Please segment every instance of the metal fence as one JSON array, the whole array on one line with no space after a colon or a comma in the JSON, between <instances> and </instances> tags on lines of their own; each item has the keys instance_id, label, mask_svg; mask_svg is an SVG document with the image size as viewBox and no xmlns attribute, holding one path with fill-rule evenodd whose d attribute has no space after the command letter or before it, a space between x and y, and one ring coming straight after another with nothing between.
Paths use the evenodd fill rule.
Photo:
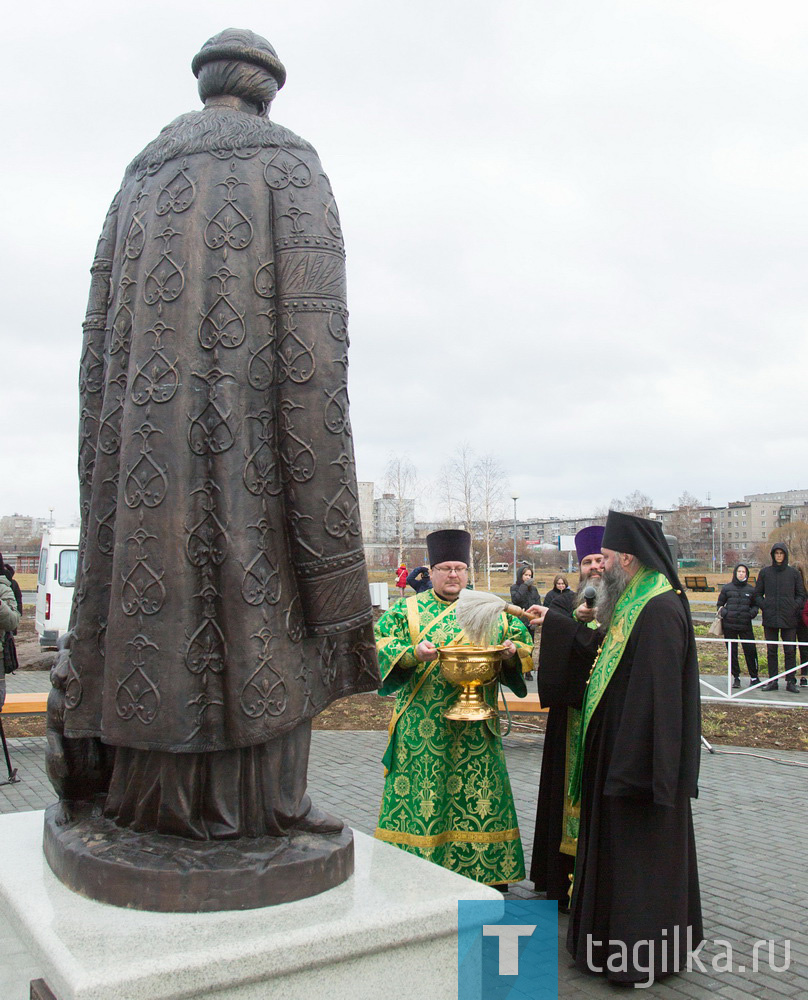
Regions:
<instances>
[{"instance_id":1,"label":"metal fence","mask_svg":"<svg viewBox=\"0 0 808 1000\"><path fill-rule=\"evenodd\" d=\"M770 681L783 679L794 670L798 675L802 667L808 667L808 661L797 663L795 668L784 670L773 677L763 677L759 672L760 682L752 687L732 689L733 676L731 670L731 643L737 644L739 669L743 661L742 644L753 643L757 646L805 646L806 643L756 639L730 639L696 636L696 643L717 643L726 644L727 657L726 664L727 689L725 693L700 674L702 701L746 704L773 707L808 708L808 701L797 701L792 694L789 700L769 697L765 699L753 697ZM808 697L808 686L799 692Z\"/></svg>"}]
</instances>

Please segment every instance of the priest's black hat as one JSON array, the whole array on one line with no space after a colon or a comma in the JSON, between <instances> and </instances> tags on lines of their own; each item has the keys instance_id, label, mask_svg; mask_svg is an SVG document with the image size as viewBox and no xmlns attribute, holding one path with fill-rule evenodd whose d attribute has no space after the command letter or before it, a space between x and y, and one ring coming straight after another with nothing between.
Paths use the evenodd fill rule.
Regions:
<instances>
[{"instance_id":1,"label":"priest's black hat","mask_svg":"<svg viewBox=\"0 0 808 1000\"><path fill-rule=\"evenodd\" d=\"M678 572L660 524L653 520L614 510L609 510L602 542L604 548L636 556L640 563L665 575L675 590L681 592L682 588L678 576Z\"/></svg>"},{"instance_id":2,"label":"priest's black hat","mask_svg":"<svg viewBox=\"0 0 808 1000\"><path fill-rule=\"evenodd\" d=\"M430 567L443 562L461 562L468 565L470 560L471 535L466 530L452 529L443 529L428 534L426 538Z\"/></svg>"}]
</instances>

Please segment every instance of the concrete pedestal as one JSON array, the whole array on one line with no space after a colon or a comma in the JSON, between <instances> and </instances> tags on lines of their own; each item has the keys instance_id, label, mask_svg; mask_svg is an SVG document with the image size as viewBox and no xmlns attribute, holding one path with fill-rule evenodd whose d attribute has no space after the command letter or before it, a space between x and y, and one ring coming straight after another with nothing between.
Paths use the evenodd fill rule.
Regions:
<instances>
[{"instance_id":1,"label":"concrete pedestal","mask_svg":"<svg viewBox=\"0 0 808 1000\"><path fill-rule=\"evenodd\" d=\"M355 875L342 885L305 900L254 910L186 914L156 913L124 909L88 900L70 891L53 876L42 853L43 812L30 812L0 816L0 840L3 844L3 863L0 867L0 902L57 1000L303 1000L324 996L369 1000L395 995L398 1000L439 1000L457 997L457 901L461 899L502 899L499 893L355 831Z\"/></svg>"}]
</instances>

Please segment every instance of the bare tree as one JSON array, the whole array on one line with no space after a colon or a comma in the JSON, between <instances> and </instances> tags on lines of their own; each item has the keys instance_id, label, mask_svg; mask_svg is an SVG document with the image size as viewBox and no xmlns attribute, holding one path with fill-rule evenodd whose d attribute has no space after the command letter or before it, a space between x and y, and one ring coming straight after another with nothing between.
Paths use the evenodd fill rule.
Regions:
<instances>
[{"instance_id":1,"label":"bare tree","mask_svg":"<svg viewBox=\"0 0 808 1000\"><path fill-rule=\"evenodd\" d=\"M698 511L702 504L696 496L685 490L679 497L675 506L675 512L671 520L671 528L679 543L680 551L684 558L692 559L696 554L696 550L702 541L701 522Z\"/></svg>"},{"instance_id":2,"label":"bare tree","mask_svg":"<svg viewBox=\"0 0 808 1000\"><path fill-rule=\"evenodd\" d=\"M623 499L613 498L609 504L609 508L617 511L621 511L634 514L638 516L648 517L653 507L653 499L639 490L634 490Z\"/></svg>"},{"instance_id":3,"label":"bare tree","mask_svg":"<svg viewBox=\"0 0 808 1000\"><path fill-rule=\"evenodd\" d=\"M457 520L452 467L451 463L446 463L441 467L436 484L437 493L440 497L444 512L443 522L447 528L453 527Z\"/></svg>"},{"instance_id":4,"label":"bare tree","mask_svg":"<svg viewBox=\"0 0 808 1000\"><path fill-rule=\"evenodd\" d=\"M384 486L385 492L393 495L397 547L398 551L398 565L402 564L403 560L405 541L410 541L404 530L408 520L408 511L413 509L415 501L415 496L418 486L417 473L415 468L407 456L391 455L386 466L384 476Z\"/></svg>"},{"instance_id":5,"label":"bare tree","mask_svg":"<svg viewBox=\"0 0 808 1000\"><path fill-rule=\"evenodd\" d=\"M480 503L479 474L477 459L468 444L464 443L459 446L454 455L441 469L441 480L446 491L448 508L473 536L475 528L475 522L479 521ZM469 573L472 586L475 581L474 551L472 544L470 556Z\"/></svg>"},{"instance_id":6,"label":"bare tree","mask_svg":"<svg viewBox=\"0 0 808 1000\"><path fill-rule=\"evenodd\" d=\"M477 470L480 505L480 519L482 523L483 539L485 544L486 584L488 591L491 587L490 567L491 558L492 522L501 517L503 512L505 497L504 489L506 480L504 470L498 461L492 455L484 455L477 464Z\"/></svg>"},{"instance_id":7,"label":"bare tree","mask_svg":"<svg viewBox=\"0 0 808 1000\"><path fill-rule=\"evenodd\" d=\"M637 488L625 497L623 510L641 517L648 517L654 505L652 498L638 489Z\"/></svg>"},{"instance_id":8,"label":"bare tree","mask_svg":"<svg viewBox=\"0 0 808 1000\"><path fill-rule=\"evenodd\" d=\"M768 565L771 561L770 547L779 541L789 548L789 563L798 563L802 566L804 571L808 568L808 525L804 522L797 521L787 523L771 531L761 562L763 566Z\"/></svg>"}]
</instances>

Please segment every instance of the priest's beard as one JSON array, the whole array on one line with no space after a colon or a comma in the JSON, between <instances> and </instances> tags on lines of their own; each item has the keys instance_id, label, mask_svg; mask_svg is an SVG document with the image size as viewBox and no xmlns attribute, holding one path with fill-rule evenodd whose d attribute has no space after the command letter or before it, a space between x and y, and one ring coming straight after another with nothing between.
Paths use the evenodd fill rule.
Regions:
<instances>
[{"instance_id":1,"label":"priest's beard","mask_svg":"<svg viewBox=\"0 0 808 1000\"><path fill-rule=\"evenodd\" d=\"M596 607L596 616L601 625L606 627L610 625L616 604L628 585L631 578L622 567L615 563L611 570L604 570L602 580L602 586Z\"/></svg>"},{"instance_id":2,"label":"priest's beard","mask_svg":"<svg viewBox=\"0 0 808 1000\"><path fill-rule=\"evenodd\" d=\"M575 596L574 605L576 608L584 602L584 592L586 588L590 586L594 588L596 592L594 603L597 606L602 599L604 591L604 582L602 577L584 577L580 582Z\"/></svg>"}]
</instances>

